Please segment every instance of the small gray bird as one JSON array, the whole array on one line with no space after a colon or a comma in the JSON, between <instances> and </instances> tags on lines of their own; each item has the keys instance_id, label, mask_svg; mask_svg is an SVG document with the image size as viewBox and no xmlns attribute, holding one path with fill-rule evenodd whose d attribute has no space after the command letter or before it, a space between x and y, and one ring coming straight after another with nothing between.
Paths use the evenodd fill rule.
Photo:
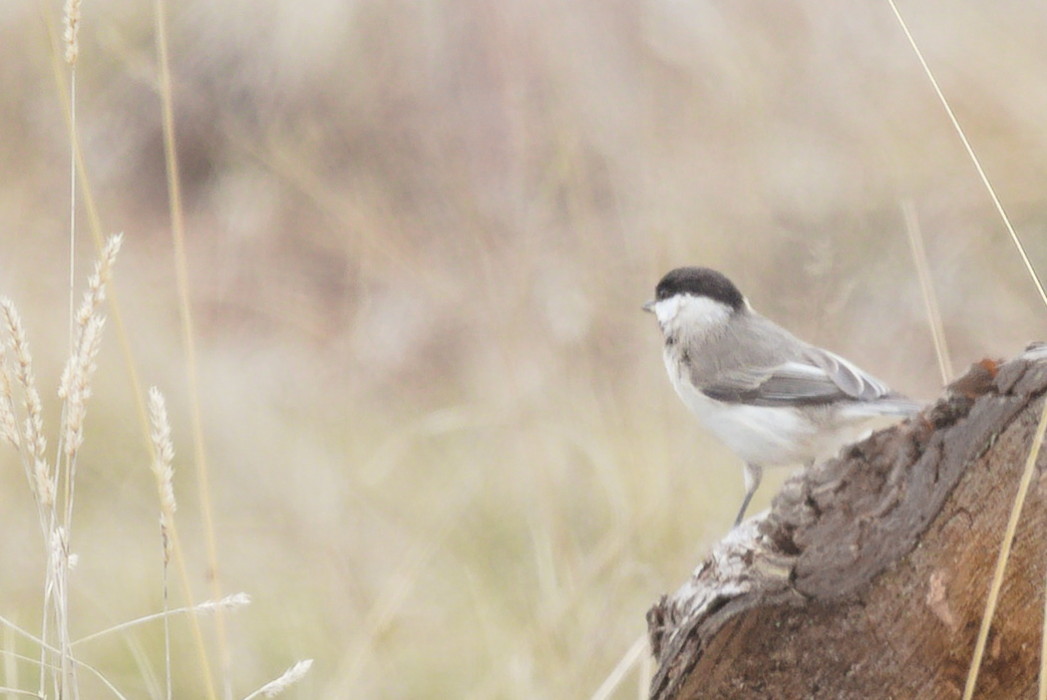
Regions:
<instances>
[{"instance_id":1,"label":"small gray bird","mask_svg":"<svg viewBox=\"0 0 1047 700\"><path fill-rule=\"evenodd\" d=\"M812 465L817 458L828 456L863 433L875 419L887 416L907 416L916 412L920 406L836 354L806 343L755 311L733 283L723 274L708 268L686 267L672 270L658 282L655 298L642 307L656 315L664 337L664 362L676 392L704 426L743 459L746 493L734 525L739 525L766 467L785 465Z\"/></svg>"}]
</instances>

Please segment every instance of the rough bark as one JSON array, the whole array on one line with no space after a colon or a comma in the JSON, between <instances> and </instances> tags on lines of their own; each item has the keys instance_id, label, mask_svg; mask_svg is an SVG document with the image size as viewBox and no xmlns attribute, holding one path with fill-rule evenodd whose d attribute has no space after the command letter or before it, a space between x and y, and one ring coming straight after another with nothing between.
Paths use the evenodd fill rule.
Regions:
<instances>
[{"instance_id":1,"label":"rough bark","mask_svg":"<svg viewBox=\"0 0 1047 700\"><path fill-rule=\"evenodd\" d=\"M648 612L649 635L658 666L651 688L651 698L956 698L963 688L1001 540L1047 390L1047 347L1035 346L1005 365L984 360L948 389L947 394L916 417L848 448L841 456L790 478L766 516L751 519L730 533L676 593L665 597ZM1047 557L1044 531L1047 496L1042 457L1023 511L977 687L977 698L1035 698Z\"/></svg>"}]
</instances>

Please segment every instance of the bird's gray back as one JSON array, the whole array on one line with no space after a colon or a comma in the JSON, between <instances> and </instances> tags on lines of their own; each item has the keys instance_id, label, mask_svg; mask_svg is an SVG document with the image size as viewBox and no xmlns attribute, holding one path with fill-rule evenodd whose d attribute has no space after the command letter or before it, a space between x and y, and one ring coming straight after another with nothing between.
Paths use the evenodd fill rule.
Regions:
<instances>
[{"instance_id":1,"label":"bird's gray back","mask_svg":"<svg viewBox=\"0 0 1047 700\"><path fill-rule=\"evenodd\" d=\"M784 329L758 314L747 309L738 312L746 315L702 337L693 337L676 351L685 354L691 368L691 380L705 395L719 400L765 406L830 403L842 400L869 402L898 397L882 382L841 357L802 341Z\"/></svg>"},{"instance_id":2,"label":"bird's gray back","mask_svg":"<svg viewBox=\"0 0 1047 700\"><path fill-rule=\"evenodd\" d=\"M737 312L745 316L740 321L723 325L703 337L680 338L678 352L686 352L692 365L691 379L698 386L715 382L720 378L751 367L770 368L801 357L808 345L781 327L755 312L747 309ZM722 348L732 348L731 352L723 352ZM718 352L712 352L711 348L718 348Z\"/></svg>"}]
</instances>

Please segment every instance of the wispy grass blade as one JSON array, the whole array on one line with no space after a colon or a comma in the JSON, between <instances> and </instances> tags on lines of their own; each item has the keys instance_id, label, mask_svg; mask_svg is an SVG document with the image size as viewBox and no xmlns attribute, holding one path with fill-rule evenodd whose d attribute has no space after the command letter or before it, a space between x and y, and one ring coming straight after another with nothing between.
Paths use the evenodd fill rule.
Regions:
<instances>
[{"instance_id":1,"label":"wispy grass blade","mask_svg":"<svg viewBox=\"0 0 1047 700\"><path fill-rule=\"evenodd\" d=\"M65 47L65 61L70 67L69 99L70 109L69 131L70 139L70 203L68 279L69 295L69 333L70 353L72 353L74 327L73 316L75 293L76 205L76 132L77 128L76 109L76 64L79 51L78 32L81 0L67 0L64 13L65 29L64 35Z\"/></svg>"},{"instance_id":2,"label":"wispy grass blade","mask_svg":"<svg viewBox=\"0 0 1047 700\"><path fill-rule=\"evenodd\" d=\"M219 609L230 612L246 606L252 602L250 596L243 592L232 594L218 601L205 601L195 605L177 608L136 618L82 637L73 642L74 647L99 638L153 621L177 615L191 613L212 614Z\"/></svg>"},{"instance_id":3,"label":"wispy grass blade","mask_svg":"<svg viewBox=\"0 0 1047 700\"><path fill-rule=\"evenodd\" d=\"M928 261L914 205L910 199L902 202L902 209L911 250L917 271L926 312L939 367L943 386L947 384L954 375L941 314L931 277Z\"/></svg>"},{"instance_id":4,"label":"wispy grass blade","mask_svg":"<svg viewBox=\"0 0 1047 700\"><path fill-rule=\"evenodd\" d=\"M169 607L169 568L171 557L172 537L171 533L174 527L174 514L177 508L173 488L173 465L174 451L164 398L157 388L153 386L149 393L150 418L152 427L153 452L152 469L157 485L161 514L160 518L162 553L162 594L164 638L165 673L166 699L171 700L173 691L172 683L169 616L166 614Z\"/></svg>"},{"instance_id":5,"label":"wispy grass blade","mask_svg":"<svg viewBox=\"0 0 1047 700\"><path fill-rule=\"evenodd\" d=\"M27 639L40 646L43 651L58 655L60 650L50 645L43 639L37 637L4 617L0 615L0 624ZM100 681L117 699L126 700L126 696L122 693L96 668L91 665L77 659L73 659L75 665L86 670ZM38 659L31 659L19 655L20 659L40 664L42 673L48 669L54 671L58 669ZM42 690L36 696L43 698L44 694Z\"/></svg>"},{"instance_id":6,"label":"wispy grass blade","mask_svg":"<svg viewBox=\"0 0 1047 700\"><path fill-rule=\"evenodd\" d=\"M55 486L50 468L46 460L47 442L44 434L43 409L33 370L32 359L28 338L17 310L9 299L0 298L0 310L8 336L9 345L14 362L14 374L22 394L23 402L24 422L22 430L22 443L31 487L38 504L43 510L53 506Z\"/></svg>"},{"instance_id":7,"label":"wispy grass blade","mask_svg":"<svg viewBox=\"0 0 1047 700\"><path fill-rule=\"evenodd\" d=\"M607 700L612 697L613 693L621 684L631 669L638 664L642 656L648 652L648 643L646 635L641 635L629 647L605 679L593 694L590 700Z\"/></svg>"},{"instance_id":8,"label":"wispy grass blade","mask_svg":"<svg viewBox=\"0 0 1047 700\"><path fill-rule=\"evenodd\" d=\"M271 698L280 695L292 685L296 683L303 678L310 669L313 663L313 659L306 659L296 663L288 669L278 678L263 686L254 692L245 697L244 700L252 700L259 697Z\"/></svg>"},{"instance_id":9,"label":"wispy grass blade","mask_svg":"<svg viewBox=\"0 0 1047 700\"><path fill-rule=\"evenodd\" d=\"M221 580L210 491L210 480L203 435L203 425L200 407L195 341L190 303L187 258L185 247L185 231L173 113L173 95L168 48L164 0L155 0L155 35L159 71L163 137L170 212L184 350L186 355L189 396L199 499L207 551L212 598L221 598ZM227 700L231 698L231 658L229 654L224 616L219 612L216 618L217 643L222 675L224 694ZM202 668L207 679L208 698L215 699L213 676L201 635L197 634Z\"/></svg>"},{"instance_id":10,"label":"wispy grass blade","mask_svg":"<svg viewBox=\"0 0 1047 700\"><path fill-rule=\"evenodd\" d=\"M976 170L1008 232L1019 254L1028 273L1034 284L1045 307L1047 307L1047 293L1020 240L998 196L957 118L948 100L947 100L908 27L893 0L887 0L890 6L932 86L965 148Z\"/></svg>"},{"instance_id":11,"label":"wispy grass blade","mask_svg":"<svg viewBox=\"0 0 1047 700\"><path fill-rule=\"evenodd\" d=\"M40 3L50 45L51 65L58 98L73 140L72 145L76 166L78 188L96 251L101 256L106 246L101 219L88 176L81 147L76 131L72 128L73 116L62 58L61 41L55 27L56 21L48 3ZM109 291L109 313L113 320L122 351L136 411L144 451L149 452L149 430L141 383L115 289Z\"/></svg>"},{"instance_id":12,"label":"wispy grass blade","mask_svg":"<svg viewBox=\"0 0 1047 700\"><path fill-rule=\"evenodd\" d=\"M963 695L964 700L970 700L973 696L983 658L992 620L998 600L1017 527L1032 479L1036 471L1036 463L1047 428L1047 401L1045 401L1023 472L1005 530L989 591L967 678Z\"/></svg>"}]
</instances>

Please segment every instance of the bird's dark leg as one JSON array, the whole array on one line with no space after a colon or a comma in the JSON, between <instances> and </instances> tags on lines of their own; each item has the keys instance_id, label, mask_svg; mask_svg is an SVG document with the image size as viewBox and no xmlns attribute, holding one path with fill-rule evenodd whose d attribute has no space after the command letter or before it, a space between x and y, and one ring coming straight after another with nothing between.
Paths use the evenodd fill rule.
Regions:
<instances>
[{"instance_id":1,"label":"bird's dark leg","mask_svg":"<svg viewBox=\"0 0 1047 700\"><path fill-rule=\"evenodd\" d=\"M734 524L736 528L742 521L747 508L762 479L763 468L757 464L747 463L744 467L744 479L746 491L744 498Z\"/></svg>"}]
</instances>

